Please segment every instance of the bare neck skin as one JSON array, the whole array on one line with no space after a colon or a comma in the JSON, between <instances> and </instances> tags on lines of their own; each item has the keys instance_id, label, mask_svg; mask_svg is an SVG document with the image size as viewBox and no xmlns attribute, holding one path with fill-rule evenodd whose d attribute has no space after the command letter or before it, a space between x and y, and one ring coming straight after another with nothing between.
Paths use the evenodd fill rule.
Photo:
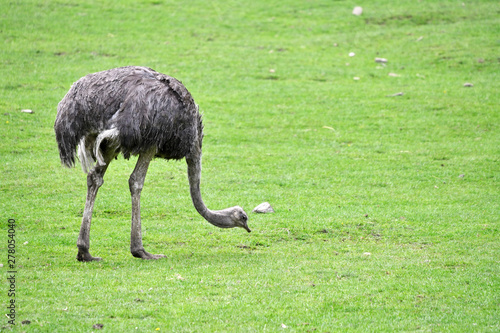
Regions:
<instances>
[{"instance_id":1,"label":"bare neck skin","mask_svg":"<svg viewBox=\"0 0 500 333\"><path fill-rule=\"evenodd\" d=\"M220 228L232 228L237 226L231 217L233 209L229 208L217 211L213 211L207 208L202 199L200 190L201 170L201 156L200 158L190 159L186 158L188 166L188 176L190 187L190 192L193 204L200 215L206 219L210 223Z\"/></svg>"}]
</instances>

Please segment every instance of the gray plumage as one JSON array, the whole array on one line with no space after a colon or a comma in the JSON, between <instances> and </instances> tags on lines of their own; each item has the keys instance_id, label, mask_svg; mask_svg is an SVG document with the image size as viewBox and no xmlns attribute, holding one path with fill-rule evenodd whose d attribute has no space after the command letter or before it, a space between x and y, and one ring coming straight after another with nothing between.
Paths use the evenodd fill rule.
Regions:
<instances>
[{"instance_id":1,"label":"gray plumage","mask_svg":"<svg viewBox=\"0 0 500 333\"><path fill-rule=\"evenodd\" d=\"M66 95L59 104L54 127L61 161L67 167L75 166L75 152L78 147L78 156L83 170L88 173L87 180L88 187L87 198L78 243L78 260L83 261L100 260L89 253L89 241L90 225L94 203L97 191L102 184L104 174L110 162L120 153L127 159L132 155L140 155L136 166L129 180L129 185L132 197L132 218L131 251L134 256L146 259L157 259L163 255L151 255L144 250L142 243L140 212L140 195L150 160L155 157L170 159L186 159L192 200L196 209L207 221L221 228L241 227L249 231L246 213L238 206L218 211L211 211L204 205L200 191L201 167L201 154L203 135L203 127L200 113L191 95L181 82L174 78L157 72L149 68L132 66L112 69L88 75L75 82Z\"/></svg>"},{"instance_id":2,"label":"gray plumage","mask_svg":"<svg viewBox=\"0 0 500 333\"><path fill-rule=\"evenodd\" d=\"M202 141L202 120L197 107L191 95L181 83L174 78L157 72L149 68L132 66L113 69L88 75L77 81L59 104L55 127L56 137L59 148L61 161L69 168L75 164L75 147L81 143L86 150L85 155L95 162L98 154L97 139L98 135L108 130L98 143L112 145L122 153L125 158L147 151L153 147L157 149L156 156L168 159L180 159L189 154L194 144ZM87 161L81 161L83 169L88 172L90 166Z\"/></svg>"}]
</instances>

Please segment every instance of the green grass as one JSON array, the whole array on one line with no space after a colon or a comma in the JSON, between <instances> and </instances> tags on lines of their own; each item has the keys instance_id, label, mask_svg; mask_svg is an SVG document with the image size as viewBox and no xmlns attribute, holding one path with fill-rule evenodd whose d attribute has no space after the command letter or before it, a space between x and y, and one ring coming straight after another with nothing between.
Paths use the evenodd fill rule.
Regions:
<instances>
[{"instance_id":1,"label":"green grass","mask_svg":"<svg viewBox=\"0 0 500 333\"><path fill-rule=\"evenodd\" d=\"M26 1L2 2L0 17L0 164L1 268L7 276L7 219L17 219L16 327L10 327L3 313L0 330L20 332L91 332L93 324L103 323L103 332L296 332L381 331L496 332L500 330L499 157L500 92L498 3L494 1L368 1L360 18L350 14L356 3L351 1L84 1ZM213 210L240 204L248 213L261 202L270 201L277 213L266 215L250 214L251 235L241 230L217 230L196 214L189 197L185 163L156 160L151 165L142 195L143 241L148 252L166 254L169 258L153 262L137 260L129 254L130 200L127 181L135 162L120 158L112 163L96 201L91 236L91 254L103 257L103 262L83 264L76 261L76 244L86 192L85 175L78 169L67 170L60 166L53 130L56 107L73 82L88 73L126 65L146 65L182 80L204 112L205 130L202 190L205 202ZM6 313L8 284L0 283L1 304ZM374 62L375 56L389 59L386 67ZM33 114L20 113L20 109L33 109ZM402 91L404 96L387 97Z\"/></svg>"}]
</instances>

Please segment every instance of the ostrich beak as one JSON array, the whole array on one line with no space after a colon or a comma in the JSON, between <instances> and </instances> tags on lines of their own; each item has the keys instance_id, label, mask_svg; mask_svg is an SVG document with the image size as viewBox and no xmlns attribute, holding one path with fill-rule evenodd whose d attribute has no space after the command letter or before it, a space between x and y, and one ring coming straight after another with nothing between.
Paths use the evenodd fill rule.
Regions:
<instances>
[{"instance_id":1,"label":"ostrich beak","mask_svg":"<svg viewBox=\"0 0 500 333\"><path fill-rule=\"evenodd\" d=\"M246 231L250 233L251 231L246 224L242 227L246 230Z\"/></svg>"}]
</instances>

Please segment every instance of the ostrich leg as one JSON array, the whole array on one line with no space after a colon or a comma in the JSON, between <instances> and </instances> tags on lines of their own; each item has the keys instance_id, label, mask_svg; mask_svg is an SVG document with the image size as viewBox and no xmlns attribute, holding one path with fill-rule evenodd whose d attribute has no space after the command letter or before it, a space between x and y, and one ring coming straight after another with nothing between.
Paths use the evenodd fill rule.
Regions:
<instances>
[{"instance_id":1,"label":"ostrich leg","mask_svg":"<svg viewBox=\"0 0 500 333\"><path fill-rule=\"evenodd\" d=\"M99 257L92 257L89 251L90 242L89 238L90 234L91 221L94 204L98 190L103 185L103 177L110 160L109 158L104 166L98 166L98 165L89 172L87 176L87 185L88 187L86 200L81 227L77 243L78 250L77 259L79 261L85 262L90 261L98 261L102 259Z\"/></svg>"},{"instance_id":2,"label":"ostrich leg","mask_svg":"<svg viewBox=\"0 0 500 333\"><path fill-rule=\"evenodd\" d=\"M142 239L140 207L140 196L144 183L150 161L154 156L154 151L140 154L134 170L129 179L129 186L131 194L132 204L132 214L131 237L131 244L130 249L133 256L144 259L158 259L167 256L163 255L154 255L146 252L143 246Z\"/></svg>"}]
</instances>

